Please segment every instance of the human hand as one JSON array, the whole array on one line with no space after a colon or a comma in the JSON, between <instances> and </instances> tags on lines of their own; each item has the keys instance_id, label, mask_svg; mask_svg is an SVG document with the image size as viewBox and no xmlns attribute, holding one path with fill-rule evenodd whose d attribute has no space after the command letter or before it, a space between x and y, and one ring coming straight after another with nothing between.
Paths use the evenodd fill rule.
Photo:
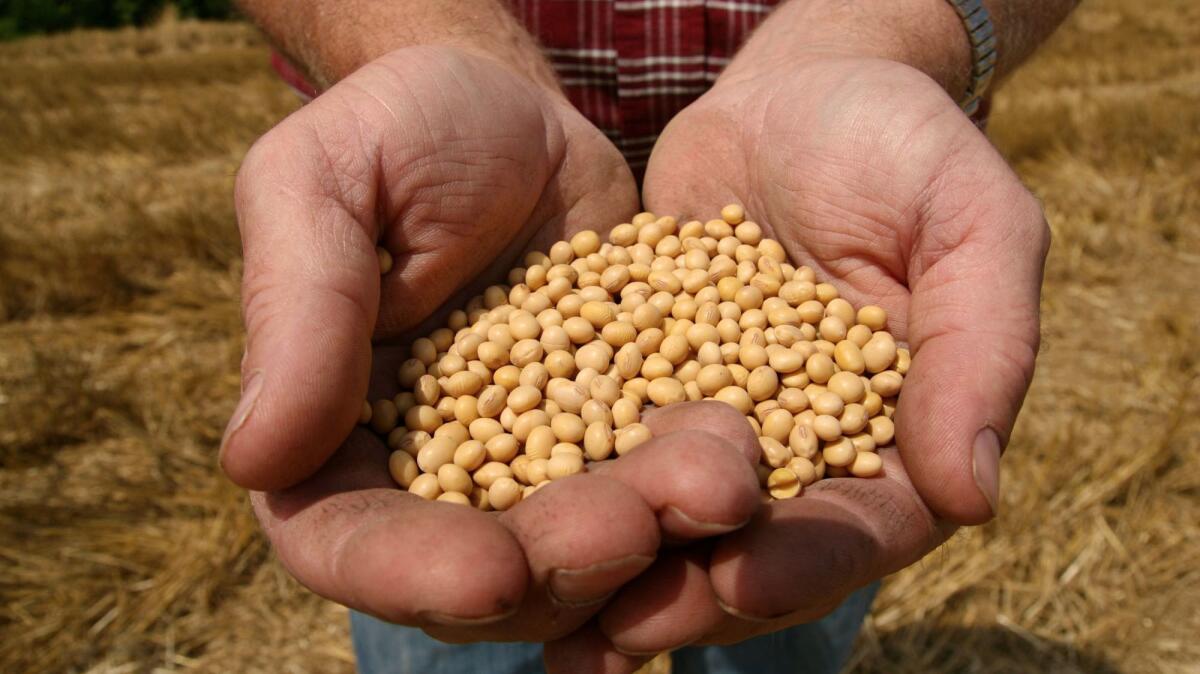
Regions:
<instances>
[{"instance_id":1,"label":"human hand","mask_svg":"<svg viewBox=\"0 0 1200 674\"><path fill-rule=\"evenodd\" d=\"M712 213L724 203L737 202L786 248L794 263L810 265L854 304L880 304L888 311L890 332L911 346L913 359L896 412L896 448L883 449L884 476L874 479L829 479L808 488L801 498L770 503L745 527L704 548L686 548L661 555L654 565L619 593L592 626L546 647L551 671L632 671L645 656L691 643L730 643L821 617L855 589L917 561L944 541L956 525L980 524L994 517L998 498L998 462L1031 378L1038 346L1038 302L1049 235L1038 203L948 96L922 73L894 62L850 57L819 57L786 72L723 81L673 120L655 146L645 179L644 198L648 210L682 215Z\"/></svg>"},{"instance_id":2,"label":"human hand","mask_svg":"<svg viewBox=\"0 0 1200 674\"><path fill-rule=\"evenodd\" d=\"M728 432L664 431L640 451L599 472L554 483L499 517L451 504L427 502L396 488L387 471L387 449L378 437L354 426L363 398L392 396L403 349L389 342L474 285L507 269L513 256L528 247L544 247L578 229L618 221L637 210L636 187L617 151L562 100L511 74L493 61L451 50L422 48L391 53L341 82L263 138L247 158L238 180L237 200L246 258L244 305L248 334L244 394L223 448L222 464L233 480L251 489L255 511L283 563L301 582L323 596L393 622L419 626L442 640L544 640L559 637L587 621L613 591L652 563L663 535L684 540L728 531L748 519L758 505L757 482ZM394 270L381 278L374 246L380 240L396 258ZM741 443L758 451L748 435Z\"/></svg>"},{"instance_id":3,"label":"human hand","mask_svg":"<svg viewBox=\"0 0 1200 674\"><path fill-rule=\"evenodd\" d=\"M244 248L243 305L247 337L242 400L223 442L221 464L234 482L251 489L272 490L290 486L314 473L350 433L367 392L372 340L384 345L432 315L438 306L500 277L521 250L562 238L565 233L637 210L636 186L618 151L558 94L512 72L497 61L452 48L418 47L394 51L356 71L263 136L249 152L238 175L235 198ZM376 245L391 251L395 269L381 278Z\"/></svg>"}]
</instances>

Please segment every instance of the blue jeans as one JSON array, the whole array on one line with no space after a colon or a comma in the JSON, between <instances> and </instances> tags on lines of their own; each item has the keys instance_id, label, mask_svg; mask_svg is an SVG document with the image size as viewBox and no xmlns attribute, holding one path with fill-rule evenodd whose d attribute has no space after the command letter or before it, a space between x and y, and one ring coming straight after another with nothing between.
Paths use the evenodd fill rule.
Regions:
<instances>
[{"instance_id":1,"label":"blue jeans","mask_svg":"<svg viewBox=\"0 0 1200 674\"><path fill-rule=\"evenodd\" d=\"M728 646L685 647L672 653L672 674L774 674L778 673L837 674L848 660L857 635L879 587L877 582L855 592L833 612L820 620ZM358 612L351 612L351 629L359 670L363 674L534 674L543 671L540 645L527 643L479 643L467 645L450 645L435 640L416 629L392 625Z\"/></svg>"}]
</instances>

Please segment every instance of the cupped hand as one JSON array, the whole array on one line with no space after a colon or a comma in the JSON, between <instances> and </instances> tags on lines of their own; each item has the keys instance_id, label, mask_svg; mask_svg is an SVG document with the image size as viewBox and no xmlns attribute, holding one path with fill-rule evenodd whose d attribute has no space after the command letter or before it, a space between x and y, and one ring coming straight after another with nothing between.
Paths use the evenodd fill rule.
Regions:
<instances>
[{"instance_id":1,"label":"cupped hand","mask_svg":"<svg viewBox=\"0 0 1200 674\"><path fill-rule=\"evenodd\" d=\"M885 475L874 479L834 478L813 486L800 498L769 503L747 526L706 547L669 552L621 592L590 627L547 647L547 662L560 671L630 671L646 655L691 643L729 643L815 619L835 608L850 591L915 562L942 543L956 525L980 524L995 516L999 491L998 463L1031 379L1039 341L1039 295L1049 235L1039 205L986 139L933 81L907 66L883 60L828 57L779 73L722 82L674 119L655 146L644 182L645 205L654 212L702 216L734 201L784 245L794 262L814 267L819 279L832 281L853 305L879 304L888 311L890 332L912 348L913 358L896 411L896 447L882 450Z\"/></svg>"},{"instance_id":2,"label":"cupped hand","mask_svg":"<svg viewBox=\"0 0 1200 674\"><path fill-rule=\"evenodd\" d=\"M220 463L234 482L251 489L270 490L291 486L315 472L349 434L368 389L373 343L384 343L423 321L448 300L486 282L497 282L522 250L561 238L565 233L633 213L638 208L635 183L616 149L562 98L488 58L450 48L418 47L395 51L359 69L264 135L247 154L237 178L235 198L244 251L243 310L247 333L242 399L226 432ZM376 246L388 249L395 267L381 278ZM376 358L376 371L387 365Z\"/></svg>"},{"instance_id":3,"label":"cupped hand","mask_svg":"<svg viewBox=\"0 0 1200 674\"><path fill-rule=\"evenodd\" d=\"M747 521L759 504L749 452L758 452L753 435L728 431L728 416L705 414L718 428L662 428L642 450L595 472L551 484L500 517L453 504L426 502L395 487L387 471L388 451L380 437L354 425L363 400L396 394L396 371L405 351L392 340L449 304L500 278L520 251L545 246L580 229L618 222L637 208L636 186L618 151L565 102L485 58L447 49L420 48L394 52L351 75L263 137L248 155L237 180L237 208L245 248L244 311L248 334L242 397L222 447L222 466L234 481L251 489L256 513L282 562L298 580L323 596L395 623L417 626L443 640L549 640L582 626L618 588L653 562L663 537L685 540L727 532ZM396 260L393 271L381 276L375 246L385 246Z\"/></svg>"}]
</instances>

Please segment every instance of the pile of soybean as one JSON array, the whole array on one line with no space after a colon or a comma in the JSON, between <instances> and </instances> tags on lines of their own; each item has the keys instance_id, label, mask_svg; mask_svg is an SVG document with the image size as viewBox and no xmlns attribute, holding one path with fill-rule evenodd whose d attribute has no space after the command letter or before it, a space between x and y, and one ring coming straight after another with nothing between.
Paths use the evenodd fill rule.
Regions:
<instances>
[{"instance_id":1,"label":"pile of soybean","mask_svg":"<svg viewBox=\"0 0 1200 674\"><path fill-rule=\"evenodd\" d=\"M365 402L360 420L387 440L390 473L400 486L424 498L470 505L485 510L507 510L549 482L586 471L588 464L627 454L652 435L639 418L646 407L709 399L725 402L746 416L762 447L759 475L766 499L793 498L809 485L825 477L873 477L883 469L876 449L893 442L892 415L911 356L886 330L886 313L878 306L852 307L830 283L817 283L813 268L790 265L783 247L746 218L742 207L730 204L717 219L679 224L674 217L643 213L611 230L606 243L592 230L554 244L547 253L532 252L507 277L508 285L494 285L449 315L446 326L412 342L410 358L397 371L401 392L393 398ZM391 257L380 248L381 270L389 270Z\"/></svg>"}]
</instances>

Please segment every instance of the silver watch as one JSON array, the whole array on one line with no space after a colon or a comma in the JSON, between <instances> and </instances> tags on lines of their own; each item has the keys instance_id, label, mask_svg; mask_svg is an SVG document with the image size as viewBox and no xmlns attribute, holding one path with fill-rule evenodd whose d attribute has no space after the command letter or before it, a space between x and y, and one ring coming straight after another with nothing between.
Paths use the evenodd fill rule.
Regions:
<instances>
[{"instance_id":1,"label":"silver watch","mask_svg":"<svg viewBox=\"0 0 1200 674\"><path fill-rule=\"evenodd\" d=\"M983 0L947 0L952 4L962 20L967 32L971 47L973 60L972 69L972 79L960 106L967 115L973 115L977 112L994 74L997 58L995 29L989 13L983 4Z\"/></svg>"}]
</instances>

